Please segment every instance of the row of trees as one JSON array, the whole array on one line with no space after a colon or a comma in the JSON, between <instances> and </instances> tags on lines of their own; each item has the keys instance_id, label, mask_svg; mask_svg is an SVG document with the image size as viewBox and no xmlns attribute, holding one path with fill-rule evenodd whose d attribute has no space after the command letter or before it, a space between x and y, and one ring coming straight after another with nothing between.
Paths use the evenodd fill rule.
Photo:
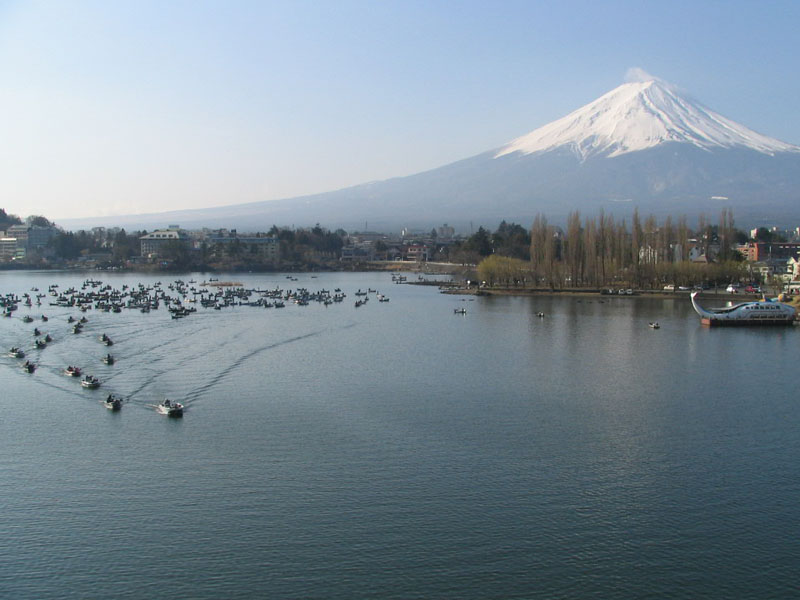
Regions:
<instances>
[{"instance_id":1,"label":"row of trees","mask_svg":"<svg viewBox=\"0 0 800 600\"><path fill-rule=\"evenodd\" d=\"M733 246L748 239L744 233L735 229L733 215L728 209L722 211L718 225L712 225L702 216L695 232L689 228L686 217L680 217L676 224L669 216L660 224L653 215L642 221L635 209L629 226L625 220L619 221L601 211L599 216L583 219L577 211L569 214L565 231L548 223L546 217L540 214L535 217L530 234L529 263L514 256L493 256L480 262L478 271L481 278L488 283L542 285L553 288L570 287L599 287L629 285L637 287L658 287L665 282L681 285L692 285L701 282L725 282L739 279L745 272L741 256ZM702 263L688 262L692 249L706 260Z\"/></svg>"}]
</instances>

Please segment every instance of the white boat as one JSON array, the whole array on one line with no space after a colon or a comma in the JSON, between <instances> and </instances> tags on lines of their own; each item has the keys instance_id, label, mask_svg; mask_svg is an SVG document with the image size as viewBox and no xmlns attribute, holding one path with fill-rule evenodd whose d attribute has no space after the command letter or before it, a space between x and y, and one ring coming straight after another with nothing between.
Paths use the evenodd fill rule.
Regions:
<instances>
[{"instance_id":1,"label":"white boat","mask_svg":"<svg viewBox=\"0 0 800 600\"><path fill-rule=\"evenodd\" d=\"M796 313L795 307L780 302L768 300L745 302L719 308L704 308L700 306L696 298L699 292L692 292L691 297L692 305L701 318L703 325L716 326L791 325L795 319Z\"/></svg>"},{"instance_id":2,"label":"white boat","mask_svg":"<svg viewBox=\"0 0 800 600\"><path fill-rule=\"evenodd\" d=\"M68 367L64 369L63 373L68 376L75 377L79 377L82 375L82 371L79 367L69 366Z\"/></svg>"},{"instance_id":3,"label":"white boat","mask_svg":"<svg viewBox=\"0 0 800 600\"><path fill-rule=\"evenodd\" d=\"M658 329L660 328L660 324L657 322L651 322L648 324L650 328L654 329Z\"/></svg>"},{"instance_id":4,"label":"white boat","mask_svg":"<svg viewBox=\"0 0 800 600\"><path fill-rule=\"evenodd\" d=\"M159 413L171 417L182 417L183 415L184 408L182 404L178 402L166 399L156 407Z\"/></svg>"},{"instance_id":5,"label":"white boat","mask_svg":"<svg viewBox=\"0 0 800 600\"><path fill-rule=\"evenodd\" d=\"M91 389L97 389L100 385L100 381L95 377L90 375L86 375L81 381L81 385L86 388Z\"/></svg>"}]
</instances>

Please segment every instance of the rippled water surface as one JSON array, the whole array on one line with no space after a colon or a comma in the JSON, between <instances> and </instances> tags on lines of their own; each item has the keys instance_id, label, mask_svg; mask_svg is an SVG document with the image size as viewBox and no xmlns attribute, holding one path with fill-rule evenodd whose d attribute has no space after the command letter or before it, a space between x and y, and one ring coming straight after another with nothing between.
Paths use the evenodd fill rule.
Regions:
<instances>
[{"instance_id":1,"label":"rippled water surface","mask_svg":"<svg viewBox=\"0 0 800 600\"><path fill-rule=\"evenodd\" d=\"M23 346L39 367L33 375L22 372L16 359L0 356L0 597L7 598L784 598L797 594L796 571L800 561L800 411L797 398L798 330L702 329L687 300L457 297L439 294L435 287L393 285L388 274L346 274L229 276L249 288L341 288L348 296L344 303L267 309L242 306L206 310L176 321L165 311L106 313L90 309L84 333L72 334L66 319L75 309L20 306L13 318L0 320L0 347ZM0 294L79 286L87 274L0 273ZM72 363L102 379L100 390L87 390L60 371ZM160 417L151 406L167 396L187 404L184 419ZM140 274L92 275L115 287L157 281ZM355 290L376 288L391 300L354 308ZM111 391L130 399L119 414L107 411L99 400ZM34 326L55 338L44 350L33 350ZM99 361L109 349L119 359L112 367ZM104 332L116 342L108 349L97 338ZM37 319L28 325L19 318L28 312Z\"/></svg>"}]
</instances>

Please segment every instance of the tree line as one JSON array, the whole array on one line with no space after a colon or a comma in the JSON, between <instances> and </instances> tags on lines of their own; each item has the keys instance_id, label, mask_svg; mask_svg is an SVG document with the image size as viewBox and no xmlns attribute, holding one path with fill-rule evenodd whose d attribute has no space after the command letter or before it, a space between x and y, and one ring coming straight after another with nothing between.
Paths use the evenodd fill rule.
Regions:
<instances>
[{"instance_id":1,"label":"tree line","mask_svg":"<svg viewBox=\"0 0 800 600\"><path fill-rule=\"evenodd\" d=\"M526 285L551 288L582 287L600 288L613 287L659 288L665 283L688 286L700 283L717 284L738 280L746 275L743 258L734 245L747 241L747 234L735 228L731 210L723 209L717 224L712 224L702 215L698 220L698 227L693 230L688 226L686 217L682 216L675 221L669 216L661 222L651 215L642 220L636 208L629 223L624 219L619 221L602 211L596 216L582 219L578 210L568 214L565 230L549 223L545 215L537 214L531 228L528 260L515 256L496 254L482 260L478 267L479 277L491 285Z\"/></svg>"}]
</instances>

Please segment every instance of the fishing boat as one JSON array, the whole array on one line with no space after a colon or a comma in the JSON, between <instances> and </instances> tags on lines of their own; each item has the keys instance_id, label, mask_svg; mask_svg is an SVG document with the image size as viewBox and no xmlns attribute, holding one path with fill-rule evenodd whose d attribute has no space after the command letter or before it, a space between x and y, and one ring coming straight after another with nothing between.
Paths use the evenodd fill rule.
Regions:
<instances>
[{"instance_id":1,"label":"fishing boat","mask_svg":"<svg viewBox=\"0 0 800 600\"><path fill-rule=\"evenodd\" d=\"M23 370L24 370L29 373L33 373L36 369L36 365L26 360L26 361L23 365Z\"/></svg>"},{"instance_id":2,"label":"fishing boat","mask_svg":"<svg viewBox=\"0 0 800 600\"><path fill-rule=\"evenodd\" d=\"M184 408L182 404L178 402L166 399L156 407L159 413L171 417L182 417L183 415Z\"/></svg>"},{"instance_id":3,"label":"fishing boat","mask_svg":"<svg viewBox=\"0 0 800 600\"><path fill-rule=\"evenodd\" d=\"M81 381L82 386L88 389L95 389L100 387L100 381L95 377L90 375L86 375Z\"/></svg>"},{"instance_id":4,"label":"fishing boat","mask_svg":"<svg viewBox=\"0 0 800 600\"><path fill-rule=\"evenodd\" d=\"M105 406L110 410L115 411L119 411L122 406L122 399L110 393L104 401Z\"/></svg>"},{"instance_id":5,"label":"fishing boat","mask_svg":"<svg viewBox=\"0 0 800 600\"><path fill-rule=\"evenodd\" d=\"M83 374L79 367L71 366L71 365L63 370L63 373L68 376L75 377L79 377Z\"/></svg>"},{"instance_id":6,"label":"fishing boat","mask_svg":"<svg viewBox=\"0 0 800 600\"><path fill-rule=\"evenodd\" d=\"M790 325L795 321L796 309L792 306L779 302L766 299L761 301L744 302L720 308L705 308L699 305L696 297L699 292L693 292L690 297L694 309L700 315L702 324L710 326L751 326Z\"/></svg>"},{"instance_id":7,"label":"fishing boat","mask_svg":"<svg viewBox=\"0 0 800 600\"><path fill-rule=\"evenodd\" d=\"M14 358L23 358L25 357L25 353L21 348L15 347L11 347L8 353L8 356Z\"/></svg>"},{"instance_id":8,"label":"fishing boat","mask_svg":"<svg viewBox=\"0 0 800 600\"><path fill-rule=\"evenodd\" d=\"M113 365L115 362L115 358L110 353L101 359L103 363L107 364L108 365Z\"/></svg>"},{"instance_id":9,"label":"fishing boat","mask_svg":"<svg viewBox=\"0 0 800 600\"><path fill-rule=\"evenodd\" d=\"M657 322L651 322L647 325L652 329L658 329L660 328L660 324Z\"/></svg>"}]
</instances>

